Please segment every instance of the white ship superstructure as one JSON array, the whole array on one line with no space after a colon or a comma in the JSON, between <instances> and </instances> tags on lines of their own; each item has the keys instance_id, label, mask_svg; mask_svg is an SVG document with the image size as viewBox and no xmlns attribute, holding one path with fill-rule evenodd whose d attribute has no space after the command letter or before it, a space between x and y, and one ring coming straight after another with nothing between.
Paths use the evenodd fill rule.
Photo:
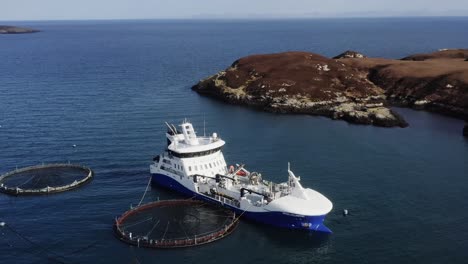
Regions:
<instances>
[{"instance_id":1,"label":"white ship superstructure","mask_svg":"<svg viewBox=\"0 0 468 264\"><path fill-rule=\"evenodd\" d=\"M178 127L166 123L168 130L166 134L168 144L164 153L155 157L154 162L150 167L153 183L157 184L190 196L225 206L247 218L262 223L287 228L313 230L327 232L331 232L323 223L325 216L332 210L332 203L325 196L314 190L307 188L303 188L300 182L300 178L295 176L288 166L288 181L279 184L264 180L260 173L250 172L242 165L227 165L221 150L226 143L215 133L207 137L198 137L191 123L185 121Z\"/></svg>"}]
</instances>

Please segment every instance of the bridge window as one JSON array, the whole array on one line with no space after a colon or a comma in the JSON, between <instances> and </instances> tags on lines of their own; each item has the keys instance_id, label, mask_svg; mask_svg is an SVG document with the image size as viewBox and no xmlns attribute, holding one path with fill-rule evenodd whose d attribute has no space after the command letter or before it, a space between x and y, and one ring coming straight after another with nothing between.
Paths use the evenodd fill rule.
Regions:
<instances>
[{"instance_id":1,"label":"bridge window","mask_svg":"<svg viewBox=\"0 0 468 264\"><path fill-rule=\"evenodd\" d=\"M199 157L204 156L218 152L221 148L221 147L206 151L187 153L179 153L169 150L168 151L169 154L175 156L175 157L184 158Z\"/></svg>"},{"instance_id":2,"label":"bridge window","mask_svg":"<svg viewBox=\"0 0 468 264\"><path fill-rule=\"evenodd\" d=\"M191 166L188 166L189 171L192 171Z\"/></svg>"}]
</instances>

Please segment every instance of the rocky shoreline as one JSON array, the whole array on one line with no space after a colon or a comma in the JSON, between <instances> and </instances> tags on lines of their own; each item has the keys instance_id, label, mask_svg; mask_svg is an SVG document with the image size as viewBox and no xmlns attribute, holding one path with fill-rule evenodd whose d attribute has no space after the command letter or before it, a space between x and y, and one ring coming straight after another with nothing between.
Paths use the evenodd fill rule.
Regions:
<instances>
[{"instance_id":1,"label":"rocky shoreline","mask_svg":"<svg viewBox=\"0 0 468 264\"><path fill-rule=\"evenodd\" d=\"M395 105L427 110L463 118L468 117L468 65L465 61L468 57L468 50L444 50L435 53L414 55L398 60L368 58L364 55L354 51L347 51L331 59L310 52L289 52L273 54L247 56L236 61L227 69L205 79L195 85L191 88L201 94L206 95L231 103L252 106L267 111L278 113L307 114L324 116L334 119L341 119L351 123L390 127L404 127L408 125L404 118L388 107Z\"/></svg>"},{"instance_id":2,"label":"rocky shoreline","mask_svg":"<svg viewBox=\"0 0 468 264\"><path fill-rule=\"evenodd\" d=\"M39 30L28 28L18 27L12 26L0 25L0 34L16 34L33 33L40 32Z\"/></svg>"}]
</instances>

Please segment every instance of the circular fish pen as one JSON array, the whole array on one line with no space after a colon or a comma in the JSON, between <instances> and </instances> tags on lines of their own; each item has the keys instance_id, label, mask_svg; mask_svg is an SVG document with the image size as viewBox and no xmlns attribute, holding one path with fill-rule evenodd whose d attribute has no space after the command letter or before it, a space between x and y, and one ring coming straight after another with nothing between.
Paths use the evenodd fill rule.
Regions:
<instances>
[{"instance_id":1,"label":"circular fish pen","mask_svg":"<svg viewBox=\"0 0 468 264\"><path fill-rule=\"evenodd\" d=\"M47 164L43 165L32 166L14 170L0 176L0 192L1 192L11 195L27 195L48 194L62 192L76 188L90 181L94 174L92 170L84 166L73 164Z\"/></svg>"},{"instance_id":2,"label":"circular fish pen","mask_svg":"<svg viewBox=\"0 0 468 264\"><path fill-rule=\"evenodd\" d=\"M239 221L234 212L222 207L211 205L201 201L195 200L162 200L137 207L126 212L115 220L114 229L118 238L122 241L139 247L158 248L177 248L201 245L215 241L225 237L233 232Z\"/></svg>"}]
</instances>

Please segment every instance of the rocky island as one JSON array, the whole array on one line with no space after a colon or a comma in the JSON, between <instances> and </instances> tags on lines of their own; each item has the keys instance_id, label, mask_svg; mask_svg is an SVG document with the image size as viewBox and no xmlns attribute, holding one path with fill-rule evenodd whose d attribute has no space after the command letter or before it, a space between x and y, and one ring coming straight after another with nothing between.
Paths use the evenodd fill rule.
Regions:
<instances>
[{"instance_id":1,"label":"rocky island","mask_svg":"<svg viewBox=\"0 0 468 264\"><path fill-rule=\"evenodd\" d=\"M199 93L214 97L230 103L247 105L278 113L296 113L326 116L335 119L342 119L352 123L391 127L397 126L404 127L408 125L404 118L388 107L394 105L412 107L419 109L424 109L463 118L468 117L468 63L464 60L468 59L468 50L443 50L430 54L419 54L407 57L400 60L376 58L369 58L355 51L347 51L333 58L329 58L309 52L289 52L273 54L247 56L236 61L227 69L205 79L191 88Z\"/></svg>"},{"instance_id":2,"label":"rocky island","mask_svg":"<svg viewBox=\"0 0 468 264\"><path fill-rule=\"evenodd\" d=\"M0 34L17 34L28 33L32 33L39 32L39 30L28 28L18 27L12 26L0 25Z\"/></svg>"}]
</instances>

